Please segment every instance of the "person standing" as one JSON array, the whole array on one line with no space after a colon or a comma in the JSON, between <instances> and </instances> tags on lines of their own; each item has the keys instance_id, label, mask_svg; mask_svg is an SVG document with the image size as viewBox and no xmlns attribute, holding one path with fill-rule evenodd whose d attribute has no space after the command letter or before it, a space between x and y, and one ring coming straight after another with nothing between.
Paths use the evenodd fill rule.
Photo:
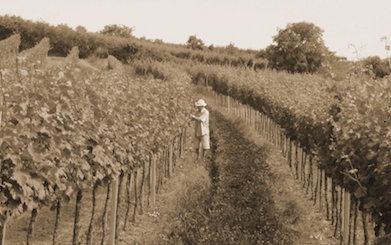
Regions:
<instances>
[{"instance_id":1,"label":"person standing","mask_svg":"<svg viewBox=\"0 0 391 245\"><path fill-rule=\"evenodd\" d=\"M191 115L192 120L196 121L195 122L195 148L197 156L197 161L201 156L201 159L204 159L206 152L206 151L210 149L210 141L209 132L210 134L209 125L209 111L205 108L207 104L206 103L203 99L199 99L195 104L195 107L196 105L198 111L195 115ZM202 153L201 155L201 151L202 149Z\"/></svg>"}]
</instances>

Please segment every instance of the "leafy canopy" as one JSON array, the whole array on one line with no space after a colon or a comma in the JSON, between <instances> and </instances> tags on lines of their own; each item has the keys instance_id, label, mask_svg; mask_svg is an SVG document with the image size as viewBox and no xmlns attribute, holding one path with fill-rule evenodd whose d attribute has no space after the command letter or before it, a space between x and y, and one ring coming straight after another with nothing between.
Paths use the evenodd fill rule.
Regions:
<instances>
[{"instance_id":1,"label":"leafy canopy","mask_svg":"<svg viewBox=\"0 0 391 245\"><path fill-rule=\"evenodd\" d=\"M104 29L100 31L100 33L105 35L119 37L125 38L129 38L132 37L132 33L134 30L134 28L123 25L120 25L115 24L111 25L108 25L104 26Z\"/></svg>"},{"instance_id":2,"label":"leafy canopy","mask_svg":"<svg viewBox=\"0 0 391 245\"><path fill-rule=\"evenodd\" d=\"M187 46L192 49L196 49L203 50L205 46L203 41L200 39L195 36L197 35L191 35L193 36L189 36L189 38L187 42Z\"/></svg>"},{"instance_id":3,"label":"leafy canopy","mask_svg":"<svg viewBox=\"0 0 391 245\"><path fill-rule=\"evenodd\" d=\"M324 60L327 49L322 38L322 30L317 26L311 23L303 22L295 23L288 24L286 28L279 30L277 35L273 37L273 44L267 47L266 52L266 56L269 61L269 67L279 70L286 70L293 73L297 72L302 73L312 73L317 71L321 66Z\"/></svg>"},{"instance_id":4,"label":"leafy canopy","mask_svg":"<svg viewBox=\"0 0 391 245\"><path fill-rule=\"evenodd\" d=\"M375 78L383 78L383 77L391 74L391 66L389 66L388 62L385 60L380 59L380 57L376 56L370 56L363 60L363 62L367 72L371 73Z\"/></svg>"}]
</instances>

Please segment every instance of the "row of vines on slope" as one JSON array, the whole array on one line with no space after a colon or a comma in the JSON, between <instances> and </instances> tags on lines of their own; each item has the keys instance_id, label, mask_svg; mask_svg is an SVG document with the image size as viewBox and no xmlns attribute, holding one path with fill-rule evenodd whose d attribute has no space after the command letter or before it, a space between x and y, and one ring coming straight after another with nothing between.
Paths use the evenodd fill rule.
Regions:
<instances>
[{"instance_id":1,"label":"row of vines on slope","mask_svg":"<svg viewBox=\"0 0 391 245\"><path fill-rule=\"evenodd\" d=\"M89 191L94 186L111 181L123 173L133 170L142 166L152 152L159 152L172 137L177 134L186 121L191 108L190 79L185 73L175 72L174 79L166 80L149 79L143 82L129 78L129 72L123 66L106 73L82 70L74 63L70 62L65 65L31 71L30 67L38 67L42 62L41 57L46 57L48 49L48 41L44 40L36 47L22 55L29 58L29 63L21 63L17 73L9 69L2 69L2 84L4 100L0 108L3 114L0 132L0 210L2 227L9 216L18 216L28 210L34 215L44 205L57 207L60 202L67 201L76 193L78 202L82 197L84 191ZM79 239L75 236L74 245Z\"/></svg>"},{"instance_id":2,"label":"row of vines on slope","mask_svg":"<svg viewBox=\"0 0 391 245\"><path fill-rule=\"evenodd\" d=\"M199 66L188 69L195 83L204 83L213 87L216 92L230 96L246 104L250 105L270 118L282 128L290 140L298 142L305 152L310 155L316 154L320 160L320 167L325 170L327 176L332 177L336 184L344 187L361 203L360 210L371 213L376 223L375 233L378 235L382 233L391 233L391 168L390 164L391 156L391 123L390 119L391 107L391 82L389 78L382 81L346 81L338 83L315 76L307 75L296 75L266 71L262 73L221 67Z\"/></svg>"},{"instance_id":3,"label":"row of vines on slope","mask_svg":"<svg viewBox=\"0 0 391 245\"><path fill-rule=\"evenodd\" d=\"M20 35L16 34L0 42L0 67L3 68L9 68L14 64L15 64L16 57L19 51L20 37Z\"/></svg>"},{"instance_id":4,"label":"row of vines on slope","mask_svg":"<svg viewBox=\"0 0 391 245\"><path fill-rule=\"evenodd\" d=\"M136 60L150 60L181 63L186 62L192 62L217 65L229 65L237 67L259 69L264 69L267 65L267 60L257 57L255 52L241 51L235 48L228 48L211 47L206 50L194 50L182 45L167 44L157 40L153 42L148 40L135 38L124 38L116 37L95 33L77 31L65 25L52 26L46 23L29 21L15 16L0 16L0 39L5 38L15 32L20 34L22 39L20 45L21 50L32 48L36 43L45 37L50 38L51 49L48 55L61 56L65 57L73 46L78 46L80 50L80 58L86 58L90 56L106 57L112 55L122 62L127 63Z\"/></svg>"}]
</instances>

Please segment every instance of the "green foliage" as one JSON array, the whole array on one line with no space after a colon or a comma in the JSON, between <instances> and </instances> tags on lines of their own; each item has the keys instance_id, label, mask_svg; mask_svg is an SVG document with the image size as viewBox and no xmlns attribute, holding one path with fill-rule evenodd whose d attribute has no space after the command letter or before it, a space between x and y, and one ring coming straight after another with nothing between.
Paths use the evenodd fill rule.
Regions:
<instances>
[{"instance_id":1,"label":"green foliage","mask_svg":"<svg viewBox=\"0 0 391 245\"><path fill-rule=\"evenodd\" d=\"M69 53L67 57L67 61L70 62L74 63L76 64L79 60L79 51L78 47L73 47Z\"/></svg>"},{"instance_id":2,"label":"green foliage","mask_svg":"<svg viewBox=\"0 0 391 245\"><path fill-rule=\"evenodd\" d=\"M4 68L8 68L15 67L15 62L17 55L19 51L19 47L21 40L21 39L20 35L16 34L15 34L4 40L0 41L0 67Z\"/></svg>"},{"instance_id":3,"label":"green foliage","mask_svg":"<svg viewBox=\"0 0 391 245\"><path fill-rule=\"evenodd\" d=\"M40 22L36 22L25 20L19 17L11 16L0 16L0 38L6 38L13 33L19 33L21 37L20 50L30 49L36 45L41 40L47 36L50 40L50 46L49 55L66 57L73 47L78 47L80 52L80 58L86 58L91 55L96 54L100 57L106 57L109 53L121 61L125 63L134 58L136 54L140 49L139 45L136 45L132 40L118 37L86 32L82 31L82 27L78 28L80 31L75 31L66 25L52 26L46 23Z\"/></svg>"},{"instance_id":4,"label":"green foliage","mask_svg":"<svg viewBox=\"0 0 391 245\"><path fill-rule=\"evenodd\" d=\"M46 37L35 47L20 54L26 62L19 63L18 73L11 69L1 67L3 100L0 109L2 113L0 148L0 215L18 216L24 212L45 205L50 206L58 200L67 201L77 190L88 190L97 183L105 182L117 176L122 171L127 171L143 166L151 152L160 152L179 131L188 118L188 114L193 107L193 101L190 91L190 78L184 73L178 71L165 81L153 79L140 80L129 77L130 72L122 65L105 72L90 70L82 70L77 64L77 51L76 47L63 65L50 67L45 70L40 68L40 58L47 55L49 41Z\"/></svg>"},{"instance_id":5,"label":"green foliage","mask_svg":"<svg viewBox=\"0 0 391 245\"><path fill-rule=\"evenodd\" d=\"M328 79L332 79L336 81L340 81L345 80L352 74L351 72L354 66L354 62L350 61L348 61L345 57L341 57L337 56L332 52L328 52L322 65L317 71L317 74L319 74Z\"/></svg>"},{"instance_id":6,"label":"green foliage","mask_svg":"<svg viewBox=\"0 0 391 245\"><path fill-rule=\"evenodd\" d=\"M150 76L156 79L160 79L164 80L168 79L171 75L172 70L166 71L167 67L162 64L158 62L139 61L133 63L133 66L135 74L139 76Z\"/></svg>"},{"instance_id":7,"label":"green foliage","mask_svg":"<svg viewBox=\"0 0 391 245\"><path fill-rule=\"evenodd\" d=\"M107 59L108 61L108 69L117 69L121 67L122 67L122 63L119 61L113 56L109 55Z\"/></svg>"},{"instance_id":8,"label":"green foliage","mask_svg":"<svg viewBox=\"0 0 391 245\"><path fill-rule=\"evenodd\" d=\"M132 33L134 30L134 28L128 27L124 25L120 25L115 24L111 25L108 25L104 26L104 29L100 31L101 34L111 36L123 38L130 38L132 37Z\"/></svg>"},{"instance_id":9,"label":"green foliage","mask_svg":"<svg viewBox=\"0 0 391 245\"><path fill-rule=\"evenodd\" d=\"M33 69L35 69L41 66L45 65L48 51L49 51L50 47L49 42L50 44L50 42L48 38L44 38L36 45L32 48L28 50L23 50L18 57L18 66L21 66L29 69L29 71Z\"/></svg>"},{"instance_id":10,"label":"green foliage","mask_svg":"<svg viewBox=\"0 0 391 245\"><path fill-rule=\"evenodd\" d=\"M391 81L389 80L359 82L353 83L344 90L338 90L338 102L336 106L339 112L333 116L331 121L333 126L333 140L330 146L331 153L334 160L334 166L330 166L343 173L342 184L352 192L364 204L363 208L371 212L378 226L385 224L387 233L391 233L391 196L388 194L391 189L391 182L389 181L391 174L391 168L390 164L391 154L391 143L389 139L391 132L390 114L391 110Z\"/></svg>"},{"instance_id":11,"label":"green foliage","mask_svg":"<svg viewBox=\"0 0 391 245\"><path fill-rule=\"evenodd\" d=\"M326 174L334 179L335 183L347 189L357 199L362 203L361 209L371 213L378 227L385 226L385 233L391 233L391 198L389 194L391 190L391 168L389 163L391 159L391 143L389 139L391 132L390 116L391 108L391 82L390 78L379 81L369 80L354 80L338 82L313 75L297 74L293 75L285 73L268 71L262 72L245 71L231 68L198 66L189 69L195 83L203 82L206 78L215 91L232 97L255 108L269 117L283 128L287 136L292 140L297 141L307 154L312 154L318 157L320 167L326 170Z\"/></svg>"},{"instance_id":12,"label":"green foliage","mask_svg":"<svg viewBox=\"0 0 391 245\"><path fill-rule=\"evenodd\" d=\"M230 44L225 47L226 51L230 54L234 55L238 53L239 51L239 49L231 42Z\"/></svg>"},{"instance_id":13,"label":"green foliage","mask_svg":"<svg viewBox=\"0 0 391 245\"><path fill-rule=\"evenodd\" d=\"M78 26L75 28L76 32L83 33L87 33L87 29L83 26L79 26L81 25Z\"/></svg>"},{"instance_id":14,"label":"green foliage","mask_svg":"<svg viewBox=\"0 0 391 245\"><path fill-rule=\"evenodd\" d=\"M0 40L10 37L14 33L19 33L21 37L21 42L20 49L23 50L31 48L44 38L49 37L51 48L48 55L66 57L73 47L79 47L79 58L86 58L90 56L95 56L99 58L107 58L110 54L123 63L130 63L136 60L145 60L145 59L157 61L174 62L178 64L185 62L193 62L220 65L229 65L237 67L242 67L255 68L254 64L259 63L263 63L265 59L259 59L255 57L255 52L240 50L235 48L233 53L224 47L215 47L205 48L202 41L194 36L190 39L195 49L190 48L186 45L167 44L160 40L150 41L129 37L129 28L121 29L121 26L117 26L126 33L127 38L123 38L121 33L118 35L113 35L117 32L107 32L108 35L87 32L83 26L77 26L76 31L65 25L53 26L46 23L29 21L19 17L7 16L0 16Z\"/></svg>"},{"instance_id":15,"label":"green foliage","mask_svg":"<svg viewBox=\"0 0 391 245\"><path fill-rule=\"evenodd\" d=\"M375 78L383 78L383 77L391 74L391 66L386 60L382 60L377 56L370 56L372 57L367 57L367 58L363 60L364 66L366 69L368 73L373 74Z\"/></svg>"},{"instance_id":16,"label":"green foliage","mask_svg":"<svg viewBox=\"0 0 391 245\"><path fill-rule=\"evenodd\" d=\"M279 70L285 70L294 73L294 72L305 73L312 73L317 71L323 63L326 50L322 37L322 30L318 27L311 23L300 22L296 23L288 24L286 28L279 30L277 35L273 37L274 44L270 45L266 50L266 56L269 62L269 67Z\"/></svg>"},{"instance_id":17,"label":"green foliage","mask_svg":"<svg viewBox=\"0 0 391 245\"><path fill-rule=\"evenodd\" d=\"M189 38L186 44L187 44L188 47L195 50L203 50L205 47L204 42L200 39L195 36L197 35L191 35L193 36L189 36Z\"/></svg>"},{"instance_id":18,"label":"green foliage","mask_svg":"<svg viewBox=\"0 0 391 245\"><path fill-rule=\"evenodd\" d=\"M387 245L391 244L391 234L389 234L383 237L378 238L375 243L375 245Z\"/></svg>"}]
</instances>

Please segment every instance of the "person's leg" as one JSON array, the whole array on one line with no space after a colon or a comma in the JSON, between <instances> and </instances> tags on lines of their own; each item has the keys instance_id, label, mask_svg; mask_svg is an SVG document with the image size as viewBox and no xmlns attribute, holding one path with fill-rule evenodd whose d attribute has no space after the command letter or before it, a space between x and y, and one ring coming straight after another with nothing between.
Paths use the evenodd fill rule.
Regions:
<instances>
[{"instance_id":1,"label":"person's leg","mask_svg":"<svg viewBox=\"0 0 391 245\"><path fill-rule=\"evenodd\" d=\"M199 148L196 148L195 150L196 156L196 160L198 160L199 156Z\"/></svg>"},{"instance_id":2,"label":"person's leg","mask_svg":"<svg viewBox=\"0 0 391 245\"><path fill-rule=\"evenodd\" d=\"M196 159L197 161L200 157L200 152L201 154L200 150L202 146L201 143L201 137L196 137L195 139L195 143L194 148L195 146Z\"/></svg>"},{"instance_id":3,"label":"person's leg","mask_svg":"<svg viewBox=\"0 0 391 245\"><path fill-rule=\"evenodd\" d=\"M210 145L209 140L210 142L209 137L209 135L206 135L202 136L202 148L203 150L202 155L202 159L204 159L207 151L210 149Z\"/></svg>"},{"instance_id":4,"label":"person's leg","mask_svg":"<svg viewBox=\"0 0 391 245\"><path fill-rule=\"evenodd\" d=\"M208 149L203 149L202 155L202 159L204 159L206 155L206 153Z\"/></svg>"}]
</instances>

